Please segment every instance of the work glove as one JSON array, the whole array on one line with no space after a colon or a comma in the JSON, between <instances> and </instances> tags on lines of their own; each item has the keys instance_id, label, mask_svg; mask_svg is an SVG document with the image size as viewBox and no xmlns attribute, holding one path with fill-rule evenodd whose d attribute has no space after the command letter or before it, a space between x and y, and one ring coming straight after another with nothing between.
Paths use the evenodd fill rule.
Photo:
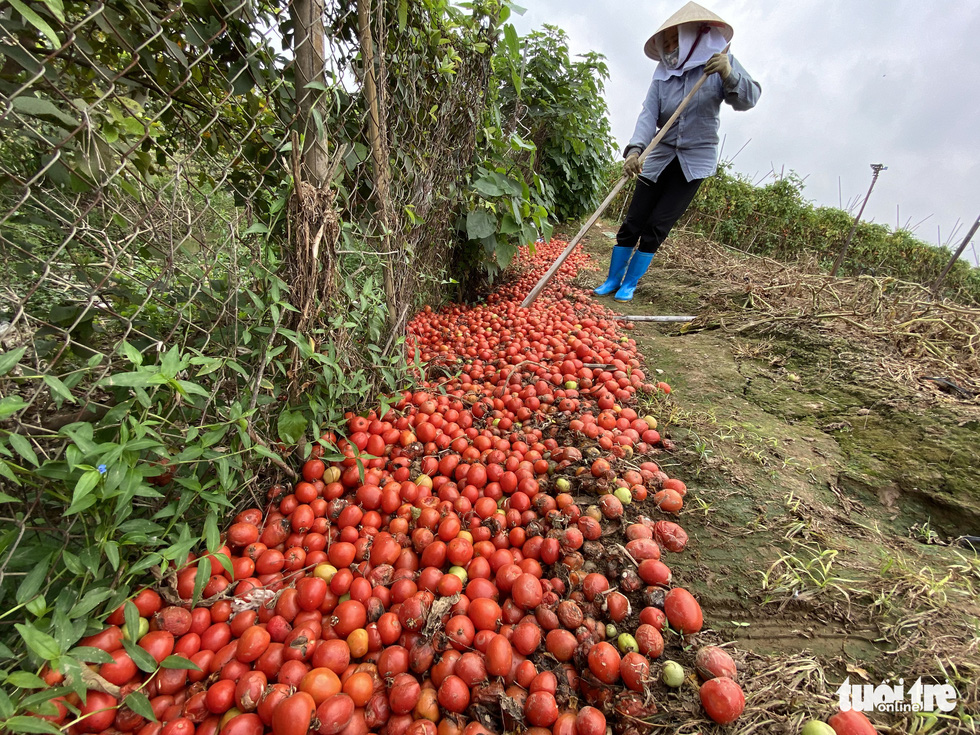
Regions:
<instances>
[{"instance_id":1,"label":"work glove","mask_svg":"<svg viewBox=\"0 0 980 735\"><path fill-rule=\"evenodd\" d=\"M639 153L634 150L627 157L624 163L624 173L631 178L637 176L642 171L642 166L639 160Z\"/></svg>"},{"instance_id":2,"label":"work glove","mask_svg":"<svg viewBox=\"0 0 980 735\"><path fill-rule=\"evenodd\" d=\"M707 75L717 73L721 76L722 80L727 80L731 74L732 70L731 64L729 59L727 53L716 53L709 59L705 65L704 72Z\"/></svg>"}]
</instances>

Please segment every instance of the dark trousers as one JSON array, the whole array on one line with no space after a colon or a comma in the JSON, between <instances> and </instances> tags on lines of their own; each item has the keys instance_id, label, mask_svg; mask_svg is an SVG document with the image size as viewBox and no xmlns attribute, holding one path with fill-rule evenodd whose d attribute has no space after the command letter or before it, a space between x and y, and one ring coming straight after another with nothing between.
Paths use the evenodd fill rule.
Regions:
<instances>
[{"instance_id":1,"label":"dark trousers","mask_svg":"<svg viewBox=\"0 0 980 735\"><path fill-rule=\"evenodd\" d=\"M639 239L639 252L655 253L667 236L673 226L690 205L703 179L697 179L687 182L678 159L674 157L654 183L640 177L637 182L635 191L625 218L617 234L617 246L634 248Z\"/></svg>"}]
</instances>

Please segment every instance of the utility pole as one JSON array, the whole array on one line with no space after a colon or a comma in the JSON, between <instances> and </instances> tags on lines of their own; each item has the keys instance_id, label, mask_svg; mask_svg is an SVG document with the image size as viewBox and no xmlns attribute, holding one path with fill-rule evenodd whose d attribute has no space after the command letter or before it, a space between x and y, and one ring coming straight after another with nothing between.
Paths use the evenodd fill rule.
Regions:
<instances>
[{"instance_id":1,"label":"utility pole","mask_svg":"<svg viewBox=\"0 0 980 735\"><path fill-rule=\"evenodd\" d=\"M937 279L933 287L933 295L938 296L940 288L942 284L952 267L961 256L980 226L980 215L977 219L966 235L961 244Z\"/></svg>"},{"instance_id":2,"label":"utility pole","mask_svg":"<svg viewBox=\"0 0 980 735\"><path fill-rule=\"evenodd\" d=\"M862 215L879 175L882 170L887 170L887 167L881 164L871 164L871 168L873 173L871 184L860 209L854 221L851 229L833 266L830 275L835 276L840 268Z\"/></svg>"}]
</instances>

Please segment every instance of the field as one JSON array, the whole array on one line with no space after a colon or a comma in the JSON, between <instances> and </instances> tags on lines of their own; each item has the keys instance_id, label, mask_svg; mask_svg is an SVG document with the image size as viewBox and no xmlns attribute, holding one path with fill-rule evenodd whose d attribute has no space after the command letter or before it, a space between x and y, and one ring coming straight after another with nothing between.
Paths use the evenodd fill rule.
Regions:
<instances>
[{"instance_id":1,"label":"field","mask_svg":"<svg viewBox=\"0 0 980 735\"><path fill-rule=\"evenodd\" d=\"M633 334L651 369L675 388L669 400L656 405L678 450L663 467L695 488L695 500L683 509L681 522L697 543L673 567L698 596L719 640L732 641L737 660L758 676L748 678L746 724L739 732L796 732L806 713L825 709L846 676L852 683L914 682L919 676L950 680L959 690L961 710L945 718L894 716L894 732L973 732L970 715L976 718L980 560L970 546L955 540L980 531L980 490L975 481L979 411L977 404L942 392L933 381L909 379L919 366L909 360L905 376L890 368L903 360L886 346L855 338L833 322L770 320L751 304L748 283L765 263L681 233L669 240L628 306L600 299L628 314L698 315L691 326L639 324ZM589 288L602 281L615 224L602 220L587 236L585 246L596 264L596 272L582 272L576 284Z\"/></svg>"}]
</instances>

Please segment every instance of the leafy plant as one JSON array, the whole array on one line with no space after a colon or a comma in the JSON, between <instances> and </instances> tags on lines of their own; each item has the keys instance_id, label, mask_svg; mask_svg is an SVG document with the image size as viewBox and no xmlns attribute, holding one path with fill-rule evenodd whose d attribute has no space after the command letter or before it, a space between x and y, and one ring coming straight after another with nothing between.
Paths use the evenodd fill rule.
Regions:
<instances>
[{"instance_id":1,"label":"leafy plant","mask_svg":"<svg viewBox=\"0 0 980 735\"><path fill-rule=\"evenodd\" d=\"M571 220L591 212L602 198L605 173L612 159L612 142L607 108L603 98L604 84L609 75L603 56L591 51L574 59L569 55L567 34L557 26L545 25L542 31L534 31L521 40L520 74L515 74L514 44L506 46L509 58L497 57L501 85L500 106L505 119L505 129L517 133L534 144L537 154L530 162L530 169L546 180L550 186L548 208L559 221Z\"/></svg>"}]
</instances>

